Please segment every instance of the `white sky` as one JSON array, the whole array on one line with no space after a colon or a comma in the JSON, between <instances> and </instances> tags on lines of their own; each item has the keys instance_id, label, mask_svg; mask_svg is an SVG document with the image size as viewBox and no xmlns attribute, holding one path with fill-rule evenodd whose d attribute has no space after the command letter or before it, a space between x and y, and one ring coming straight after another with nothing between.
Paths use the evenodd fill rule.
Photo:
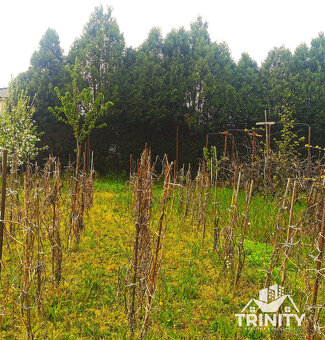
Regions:
<instances>
[{"instance_id":1,"label":"white sky","mask_svg":"<svg viewBox=\"0 0 325 340\"><path fill-rule=\"evenodd\" d=\"M160 27L164 35L172 29L183 26L188 30L190 22L194 21L199 14L208 22L210 35L213 41L227 41L235 61L239 58L242 52L247 52L259 63L267 57L267 53L272 47L284 45L293 50L302 42L310 43L311 39L316 37L318 33L325 30L325 0L317 0L209 0L90 0L0 0L0 87L7 86L12 76L24 71L28 68L31 55L38 47L39 42L48 27L53 28L58 32L62 47L66 54L72 42L82 33L82 29L96 5L112 6L114 15L128 46L136 47L145 40L150 29L155 26Z\"/></svg>"}]
</instances>

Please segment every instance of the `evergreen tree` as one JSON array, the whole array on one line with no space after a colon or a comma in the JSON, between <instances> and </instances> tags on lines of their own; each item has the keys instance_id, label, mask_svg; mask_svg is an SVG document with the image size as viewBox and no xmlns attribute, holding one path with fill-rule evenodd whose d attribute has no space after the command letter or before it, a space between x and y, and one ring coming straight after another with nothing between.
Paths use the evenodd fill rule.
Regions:
<instances>
[{"instance_id":1,"label":"evergreen tree","mask_svg":"<svg viewBox=\"0 0 325 340\"><path fill-rule=\"evenodd\" d=\"M259 83L260 71L257 64L247 53L243 53L240 58L237 65L236 72L236 79L237 101L238 108L237 115L237 123L245 124L249 127L252 126L254 121L260 120L263 116L263 107L261 101L261 93Z\"/></svg>"},{"instance_id":2,"label":"evergreen tree","mask_svg":"<svg viewBox=\"0 0 325 340\"><path fill-rule=\"evenodd\" d=\"M294 107L292 92L292 74L291 69L292 55L289 49L283 47L271 49L261 67L261 87L263 100L262 104L273 117L276 117L277 113L282 110L283 105L288 105L294 111Z\"/></svg>"},{"instance_id":3,"label":"evergreen tree","mask_svg":"<svg viewBox=\"0 0 325 340\"><path fill-rule=\"evenodd\" d=\"M82 36L75 41L68 55L68 62L72 65L77 57L80 59L80 66L83 70L83 76L85 83L85 87L91 86L95 96L100 92L104 94L105 100L118 100L118 90L116 80L117 73L122 61L125 44L123 34L120 33L116 20L112 16L112 8L107 8L106 12L102 6L95 8L94 12L92 13L88 22L84 27Z\"/></svg>"},{"instance_id":4,"label":"evergreen tree","mask_svg":"<svg viewBox=\"0 0 325 340\"><path fill-rule=\"evenodd\" d=\"M63 52L61 48L58 34L52 29L48 29L40 40L39 49L32 54L30 68L25 72L18 75L16 82L19 94L23 90L27 90L28 96L35 97L34 103L35 107L35 112L34 117L38 130L44 132L41 139L40 145L49 147L47 152L54 154L63 156L68 154L70 150L69 145L72 136L65 129L48 111L48 106L54 106L58 104L58 100L54 90L55 87L65 88L68 78L64 69L64 59ZM46 155L40 154L41 158Z\"/></svg>"}]
</instances>

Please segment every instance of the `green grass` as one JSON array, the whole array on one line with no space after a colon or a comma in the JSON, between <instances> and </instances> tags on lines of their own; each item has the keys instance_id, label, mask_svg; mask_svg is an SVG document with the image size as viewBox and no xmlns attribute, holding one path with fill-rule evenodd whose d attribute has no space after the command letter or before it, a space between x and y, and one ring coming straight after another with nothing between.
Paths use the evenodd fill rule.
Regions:
<instances>
[{"instance_id":1,"label":"green grass","mask_svg":"<svg viewBox=\"0 0 325 340\"><path fill-rule=\"evenodd\" d=\"M272 331L237 327L237 320L234 315L240 311L252 297L258 297L258 291L263 285L266 270L269 264L272 248L269 244L278 210L278 203L258 196L252 198L250 217L250 225L244 246L246 253L245 266L237 290L233 289L233 272L224 271L222 258L212 248L213 206L211 201L207 208L207 235L203 245L201 238L201 231L196 231L196 224L192 225L190 217L182 219L182 212L174 208L174 213L168 221L160 283L153 309L152 325L147 339L272 339ZM96 188L94 206L86 220L86 226L79 244L65 260L63 264L62 282L57 289L47 289L44 304L44 311L39 315L33 312L33 328L36 339L128 339L129 335L122 280L126 276L133 245L134 227L132 221L132 192L128 183L122 180L100 178L94 183ZM19 308L16 307L17 318L5 313L1 326L0 336L5 339L24 339L24 328L19 316ZM302 306L305 302L303 279L298 277L295 265L288 263L289 280L292 295ZM217 199L220 209L222 227L228 217L232 194L232 189L218 189ZM152 231L156 229L162 189L160 184L153 191L154 201ZM239 210L244 212L245 202L244 192L239 194ZM300 337L293 329L291 333L285 334L283 338ZM297 212L302 209L303 205L295 207ZM275 270L274 275L279 271L279 265ZM324 298L323 290L319 298Z\"/></svg>"}]
</instances>

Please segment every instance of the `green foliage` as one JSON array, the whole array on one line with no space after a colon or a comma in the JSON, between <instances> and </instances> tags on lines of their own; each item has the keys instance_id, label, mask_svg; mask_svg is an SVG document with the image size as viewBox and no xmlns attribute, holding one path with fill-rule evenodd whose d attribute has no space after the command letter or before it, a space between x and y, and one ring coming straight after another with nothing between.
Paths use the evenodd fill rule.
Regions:
<instances>
[{"instance_id":1,"label":"green foliage","mask_svg":"<svg viewBox=\"0 0 325 340\"><path fill-rule=\"evenodd\" d=\"M126 47L124 38L110 8L99 6L94 9L79 38L75 41L66 57L63 55L58 35L53 29L48 29L41 39L39 49L32 55L30 68L18 76L18 90L28 89L28 95L32 97L37 93L35 101L35 117L39 130L45 131L41 143L50 145L50 152L57 154L65 161L74 146L73 138L66 127L48 112L47 108L62 105L54 89L57 86L62 94L68 91L73 98L73 87L66 65L73 66L78 58L81 71L77 81L80 90L91 88L95 99L101 93L104 102L111 101L115 104L110 110L111 118L102 117L101 122L109 123L109 127L101 130L92 139L92 143L97 152L95 158L97 169L107 169L108 162L117 169L126 169L129 163L129 154L138 155L146 142L151 144L153 152L161 156L165 153L173 155L175 142L174 128L178 125L180 130L179 163L195 162L201 155L205 133L252 126L265 118L263 113L266 108L270 120L277 120L284 106L288 106L296 122L308 123L312 129L312 144L323 146L325 123L325 71L325 36L321 34L311 41L311 45L302 44L293 52L283 47L273 48L260 66L245 52L238 62L234 61L226 43L215 42L210 39L207 22L200 17L191 23L189 30L184 28L174 29L164 37L158 28L152 28L143 44L136 48ZM217 150L223 148L220 141Z\"/></svg>"},{"instance_id":2,"label":"green foliage","mask_svg":"<svg viewBox=\"0 0 325 340\"><path fill-rule=\"evenodd\" d=\"M238 101L237 108L241 113L237 115L238 123L242 122L243 126L246 122L247 127L248 126L252 125L252 122L259 120L263 111L262 99L260 83L260 70L257 64L247 53L243 53L237 65L236 74L236 78L237 100Z\"/></svg>"},{"instance_id":3,"label":"green foliage","mask_svg":"<svg viewBox=\"0 0 325 340\"><path fill-rule=\"evenodd\" d=\"M78 77L80 72L78 58L73 68L69 70L72 80L72 86L73 90L72 94L68 91L63 97L60 92L60 91L56 86L55 90L62 106L54 109L49 107L49 109L57 118L59 120L71 126L73 130L73 134L77 142L77 146L83 142L93 129L104 127L105 123L97 125L98 120L106 114L109 107L113 103L109 102L104 103L102 93L100 93L95 97L91 88L86 88L80 91L77 84Z\"/></svg>"},{"instance_id":4,"label":"green foliage","mask_svg":"<svg viewBox=\"0 0 325 340\"><path fill-rule=\"evenodd\" d=\"M35 118L38 124L43 128L53 123L56 120L47 112L47 107L57 105L57 100L54 88L57 86L62 87L67 79L64 75L64 59L62 50L60 46L59 36L56 31L52 29L48 29L40 41L38 50L34 52L31 58L31 66L27 71L18 75L16 82L19 91L23 89L33 98L37 93L37 95L34 101L35 105Z\"/></svg>"},{"instance_id":5,"label":"green foliage","mask_svg":"<svg viewBox=\"0 0 325 340\"><path fill-rule=\"evenodd\" d=\"M219 167L217 166L218 162L217 157L217 150L215 146L211 146L210 149L210 151L207 147L203 148L203 157L206 163L206 170L210 177L212 172L212 176L216 176L216 171L219 171Z\"/></svg>"},{"instance_id":6,"label":"green foliage","mask_svg":"<svg viewBox=\"0 0 325 340\"><path fill-rule=\"evenodd\" d=\"M292 103L292 76L290 68L292 60L292 55L289 49L282 47L272 49L269 53L261 68L261 77L262 95L264 99L265 108L274 116L280 111L283 105Z\"/></svg>"},{"instance_id":7,"label":"green foliage","mask_svg":"<svg viewBox=\"0 0 325 340\"><path fill-rule=\"evenodd\" d=\"M41 151L37 159L40 161L47 157L48 153L58 155L63 159L67 159L74 139L62 122L61 124L48 110L48 106L53 107L59 104L58 99L54 90L56 86L62 89L68 86L68 75L64 68L65 60L60 44L59 36L56 31L52 29L48 29L42 37L39 44L39 48L32 55L29 68L26 72L20 73L16 79L18 93L24 90L30 97L34 99L35 113L33 117L36 123L38 132L43 131L40 142L39 143L40 147L48 146L48 150L46 153Z\"/></svg>"},{"instance_id":8,"label":"green foliage","mask_svg":"<svg viewBox=\"0 0 325 340\"><path fill-rule=\"evenodd\" d=\"M115 19L112 16L112 9L109 7L105 10L102 5L95 8L84 28L83 33L74 43L68 55L68 64L74 64L77 57L82 71L82 78L85 83L85 87L91 87L95 96L102 92L106 102L110 98L116 102L119 98L119 91L117 81L117 74L122 61L122 57L125 46L124 38L120 31Z\"/></svg>"},{"instance_id":9,"label":"green foliage","mask_svg":"<svg viewBox=\"0 0 325 340\"><path fill-rule=\"evenodd\" d=\"M298 138L297 134L294 131L294 122L293 113L291 109L286 105L284 105L279 113L280 123L282 123L281 138L277 140L275 140L277 145L277 159L287 162L288 161L295 162L298 155L297 149L301 141L304 140L304 137Z\"/></svg>"}]
</instances>

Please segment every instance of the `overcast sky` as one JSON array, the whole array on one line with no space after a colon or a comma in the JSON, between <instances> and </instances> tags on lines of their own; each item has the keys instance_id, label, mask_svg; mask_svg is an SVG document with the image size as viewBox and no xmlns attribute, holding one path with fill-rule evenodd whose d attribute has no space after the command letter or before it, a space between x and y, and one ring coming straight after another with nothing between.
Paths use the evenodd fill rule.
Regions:
<instances>
[{"instance_id":1,"label":"overcast sky","mask_svg":"<svg viewBox=\"0 0 325 340\"><path fill-rule=\"evenodd\" d=\"M208 22L210 35L213 41L226 41L234 59L238 60L242 52L248 52L259 64L263 61L272 47L284 45L293 50L302 42L310 43L311 39L316 37L318 33L325 30L325 0L311 0L307 1L297 0L181 0L109 0L0 0L0 87L7 86L11 78L28 68L31 55L38 47L39 41L49 26L58 32L63 50L67 53L72 42L82 33L82 29L96 5L111 6L115 17L128 46L136 47L145 40L150 29L154 26L160 27L164 35L172 29L182 26L188 29L190 24L199 14Z\"/></svg>"}]
</instances>

